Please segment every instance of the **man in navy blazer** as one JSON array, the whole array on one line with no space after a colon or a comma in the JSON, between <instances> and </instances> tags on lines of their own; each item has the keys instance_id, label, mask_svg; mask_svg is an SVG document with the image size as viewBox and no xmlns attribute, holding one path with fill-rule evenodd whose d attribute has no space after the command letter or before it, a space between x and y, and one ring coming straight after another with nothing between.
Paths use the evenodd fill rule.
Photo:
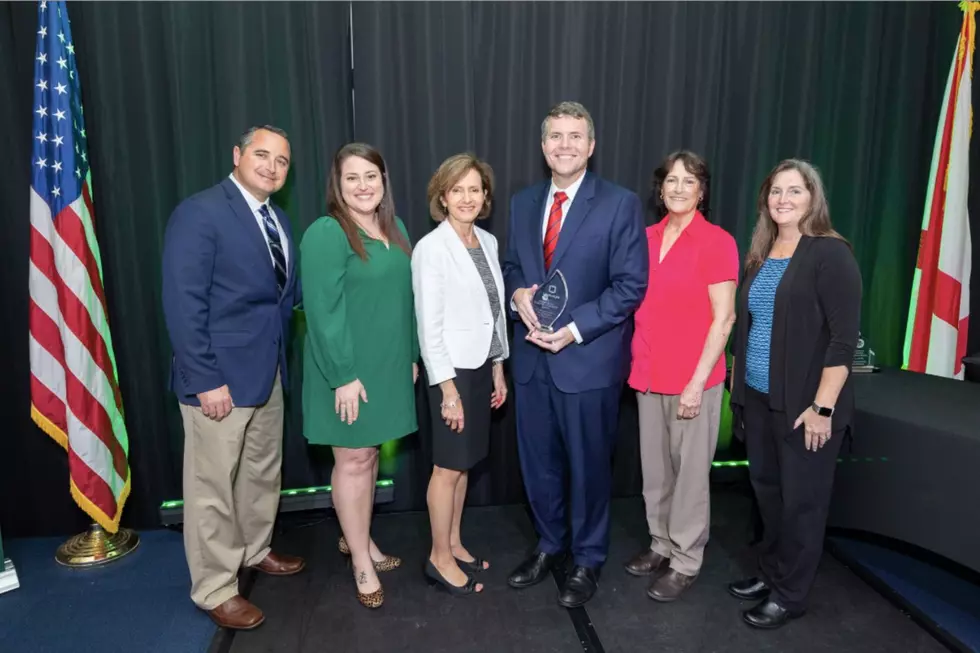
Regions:
<instances>
[{"instance_id":1,"label":"man in navy blazer","mask_svg":"<svg viewBox=\"0 0 980 653\"><path fill-rule=\"evenodd\" d=\"M303 559L271 552L270 543L280 495L283 418L283 386L286 382L286 345L293 305L299 300L295 244L286 214L271 203L270 196L282 188L288 174L291 150L285 131L264 125L246 130L233 151L234 171L220 183L181 202L168 220L163 255L163 308L173 351L170 388L178 396L185 435L183 482L185 550L192 582L191 599L221 627L240 629L256 628L264 619L262 611L238 594L237 575L243 565L274 575L294 574L304 567Z\"/></svg>"},{"instance_id":2,"label":"man in navy blazer","mask_svg":"<svg viewBox=\"0 0 980 653\"><path fill-rule=\"evenodd\" d=\"M542 125L542 148L552 178L516 193L511 202L509 240L503 270L515 325L512 364L516 395L518 443L523 479L540 539L536 551L515 570L508 581L512 587L523 588L541 582L570 549L574 566L558 596L559 604L571 608L585 604L596 591L598 574L608 552L612 454L616 437L621 390L628 373L632 329L631 316L644 295L648 278L648 258L642 205L637 195L587 172L587 163L595 148L594 124L588 111L576 102L564 102L552 108ZM535 290L559 270L567 283L568 303L549 331L543 330L531 302Z\"/></svg>"}]
</instances>

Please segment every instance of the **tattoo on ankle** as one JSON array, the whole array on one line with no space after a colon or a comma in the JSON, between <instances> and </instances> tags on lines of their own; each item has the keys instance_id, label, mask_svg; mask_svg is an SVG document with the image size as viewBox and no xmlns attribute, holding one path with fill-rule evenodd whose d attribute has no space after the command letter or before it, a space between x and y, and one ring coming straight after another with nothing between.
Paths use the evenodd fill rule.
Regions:
<instances>
[{"instance_id":1,"label":"tattoo on ankle","mask_svg":"<svg viewBox=\"0 0 980 653\"><path fill-rule=\"evenodd\" d=\"M366 572L362 571L358 573L358 584L366 584L367 580Z\"/></svg>"}]
</instances>

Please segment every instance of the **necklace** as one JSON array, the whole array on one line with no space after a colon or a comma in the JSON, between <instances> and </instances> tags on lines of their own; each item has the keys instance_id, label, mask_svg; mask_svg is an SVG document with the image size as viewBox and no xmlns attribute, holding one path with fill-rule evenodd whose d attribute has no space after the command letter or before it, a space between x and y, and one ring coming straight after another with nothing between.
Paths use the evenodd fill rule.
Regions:
<instances>
[{"instance_id":1,"label":"necklace","mask_svg":"<svg viewBox=\"0 0 980 653\"><path fill-rule=\"evenodd\" d=\"M383 232L378 227L376 220L372 219L369 224L357 217L354 217L354 220L359 227L371 238L375 240L386 241Z\"/></svg>"}]
</instances>

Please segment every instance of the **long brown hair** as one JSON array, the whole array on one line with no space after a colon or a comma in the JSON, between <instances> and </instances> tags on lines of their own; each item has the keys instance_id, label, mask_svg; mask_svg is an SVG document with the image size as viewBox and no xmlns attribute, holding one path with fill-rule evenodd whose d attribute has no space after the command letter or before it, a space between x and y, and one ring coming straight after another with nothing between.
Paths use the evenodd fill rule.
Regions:
<instances>
[{"instance_id":1,"label":"long brown hair","mask_svg":"<svg viewBox=\"0 0 980 653\"><path fill-rule=\"evenodd\" d=\"M397 225L394 205L385 162L379 151L366 143L348 143L338 150L334 157L329 176L327 194L327 211L342 227L354 252L363 260L367 260L367 252L357 224L343 199L341 187L341 171L344 161L353 156L361 158L377 166L381 173L383 185L383 197L376 211L379 227L387 239L402 249L407 255L411 256L411 246Z\"/></svg>"},{"instance_id":2,"label":"long brown hair","mask_svg":"<svg viewBox=\"0 0 980 653\"><path fill-rule=\"evenodd\" d=\"M775 177L780 173L789 170L795 170L800 174L811 197L809 209L799 222L799 230L805 236L836 238L848 242L832 226L829 214L829 206L821 178L817 170L808 162L798 159L787 159L779 163L769 174L761 186L757 202L758 219L752 235L751 243L746 262L746 270L749 271L762 265L768 256L778 234L778 228L769 212L768 199Z\"/></svg>"}]
</instances>

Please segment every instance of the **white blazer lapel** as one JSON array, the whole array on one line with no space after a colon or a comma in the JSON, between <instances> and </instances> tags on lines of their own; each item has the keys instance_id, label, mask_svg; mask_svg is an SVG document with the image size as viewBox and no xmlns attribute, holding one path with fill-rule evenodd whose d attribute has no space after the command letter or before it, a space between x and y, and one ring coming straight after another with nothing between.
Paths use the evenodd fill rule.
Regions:
<instances>
[{"instance_id":1,"label":"white blazer lapel","mask_svg":"<svg viewBox=\"0 0 980 653\"><path fill-rule=\"evenodd\" d=\"M483 287L482 280L469 252L448 221L444 221L438 228L441 232L444 240L454 262L454 266L462 276L461 282L465 278L464 284L475 289Z\"/></svg>"},{"instance_id":2,"label":"white blazer lapel","mask_svg":"<svg viewBox=\"0 0 980 653\"><path fill-rule=\"evenodd\" d=\"M506 310L506 305L504 302L504 285L499 260L499 255L490 234L482 229L476 227L476 233L487 260L494 279L501 308L503 314Z\"/></svg>"}]
</instances>

